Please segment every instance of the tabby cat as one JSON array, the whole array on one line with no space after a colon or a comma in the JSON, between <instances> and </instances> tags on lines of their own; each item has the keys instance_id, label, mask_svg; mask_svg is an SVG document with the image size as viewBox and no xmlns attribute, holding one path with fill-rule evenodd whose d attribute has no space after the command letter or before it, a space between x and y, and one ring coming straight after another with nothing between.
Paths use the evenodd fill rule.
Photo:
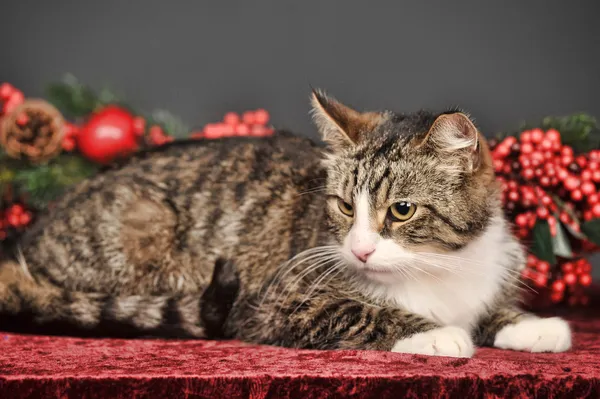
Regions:
<instances>
[{"instance_id":1,"label":"tabby cat","mask_svg":"<svg viewBox=\"0 0 600 399\"><path fill-rule=\"evenodd\" d=\"M298 348L376 350L471 358L477 345L535 352L560 352L571 348L571 333L568 324L560 318L538 318L519 309L519 273L524 264L524 253L504 220L487 144L468 116L459 112L398 114L390 112L358 112L316 90L312 97L314 119L326 147L281 131L269 138L231 138L175 144L145 152L75 187L23 236L12 260L5 261L0 270L0 309L5 316L22 316L37 324L66 323L74 329L100 332L116 327L143 335L207 338L234 338L249 342Z\"/></svg>"}]
</instances>

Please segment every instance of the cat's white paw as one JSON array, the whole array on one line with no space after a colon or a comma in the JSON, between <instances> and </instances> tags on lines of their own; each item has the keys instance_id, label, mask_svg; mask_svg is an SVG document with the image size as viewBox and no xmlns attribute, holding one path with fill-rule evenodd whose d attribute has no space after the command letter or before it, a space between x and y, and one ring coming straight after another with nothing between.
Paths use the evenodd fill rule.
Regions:
<instances>
[{"instance_id":1,"label":"cat's white paw","mask_svg":"<svg viewBox=\"0 0 600 399\"><path fill-rule=\"evenodd\" d=\"M444 327L416 334L408 338L397 341L391 351L396 352L437 356L462 357L472 357L476 349L468 332L461 328L452 326Z\"/></svg>"},{"instance_id":2,"label":"cat's white paw","mask_svg":"<svg viewBox=\"0 0 600 399\"><path fill-rule=\"evenodd\" d=\"M562 352L571 348L571 331L567 322L560 318L556 317L550 318L536 318L526 319L514 324L503 327L497 334L493 345L498 348L532 352Z\"/></svg>"}]
</instances>

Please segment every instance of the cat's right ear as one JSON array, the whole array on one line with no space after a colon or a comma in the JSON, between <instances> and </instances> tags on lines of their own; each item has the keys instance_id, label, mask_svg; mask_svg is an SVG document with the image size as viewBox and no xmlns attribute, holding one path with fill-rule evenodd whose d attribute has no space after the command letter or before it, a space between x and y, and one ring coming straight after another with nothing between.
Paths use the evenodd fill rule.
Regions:
<instances>
[{"instance_id":1,"label":"cat's right ear","mask_svg":"<svg viewBox=\"0 0 600 399\"><path fill-rule=\"evenodd\" d=\"M382 121L382 115L374 112L361 113L347 106L328 96L323 92L319 90L313 89L311 101L312 103L312 117L324 141L330 145L335 150L339 150L359 143L363 135L374 129Z\"/></svg>"}]
</instances>

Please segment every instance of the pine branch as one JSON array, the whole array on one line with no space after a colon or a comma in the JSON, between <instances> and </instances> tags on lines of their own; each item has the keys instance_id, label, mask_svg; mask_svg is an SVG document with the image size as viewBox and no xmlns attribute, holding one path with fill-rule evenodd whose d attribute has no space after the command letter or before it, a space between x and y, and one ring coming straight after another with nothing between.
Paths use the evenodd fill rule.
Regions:
<instances>
[{"instance_id":1,"label":"pine branch","mask_svg":"<svg viewBox=\"0 0 600 399\"><path fill-rule=\"evenodd\" d=\"M33 206L39 209L45 207L48 202L56 199L63 194L64 190L70 186L77 183L94 174L97 170L97 166L81 157L75 155L63 154L54 159L46 165L42 165L27 167L16 171L14 179L15 183L28 195L28 202Z\"/></svg>"}]
</instances>

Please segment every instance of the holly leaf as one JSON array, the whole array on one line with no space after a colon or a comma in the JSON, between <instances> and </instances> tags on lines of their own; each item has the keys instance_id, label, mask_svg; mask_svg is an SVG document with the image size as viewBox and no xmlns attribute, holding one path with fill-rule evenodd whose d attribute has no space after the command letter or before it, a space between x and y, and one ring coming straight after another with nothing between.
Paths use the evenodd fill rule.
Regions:
<instances>
[{"instance_id":1,"label":"holly leaf","mask_svg":"<svg viewBox=\"0 0 600 399\"><path fill-rule=\"evenodd\" d=\"M554 255L565 258L573 258L573 252L570 243L561 223L557 223L556 230L556 235L552 237L552 244Z\"/></svg>"},{"instance_id":2,"label":"holly leaf","mask_svg":"<svg viewBox=\"0 0 600 399\"><path fill-rule=\"evenodd\" d=\"M533 229L533 242L531 250L536 257L540 259L548 262L553 265L556 264L556 258L553 247L553 241L547 221L543 220L538 220Z\"/></svg>"},{"instance_id":3,"label":"holly leaf","mask_svg":"<svg viewBox=\"0 0 600 399\"><path fill-rule=\"evenodd\" d=\"M586 235L587 239L597 245L600 245L600 218L596 218L586 222L581 225L582 232Z\"/></svg>"}]
</instances>

